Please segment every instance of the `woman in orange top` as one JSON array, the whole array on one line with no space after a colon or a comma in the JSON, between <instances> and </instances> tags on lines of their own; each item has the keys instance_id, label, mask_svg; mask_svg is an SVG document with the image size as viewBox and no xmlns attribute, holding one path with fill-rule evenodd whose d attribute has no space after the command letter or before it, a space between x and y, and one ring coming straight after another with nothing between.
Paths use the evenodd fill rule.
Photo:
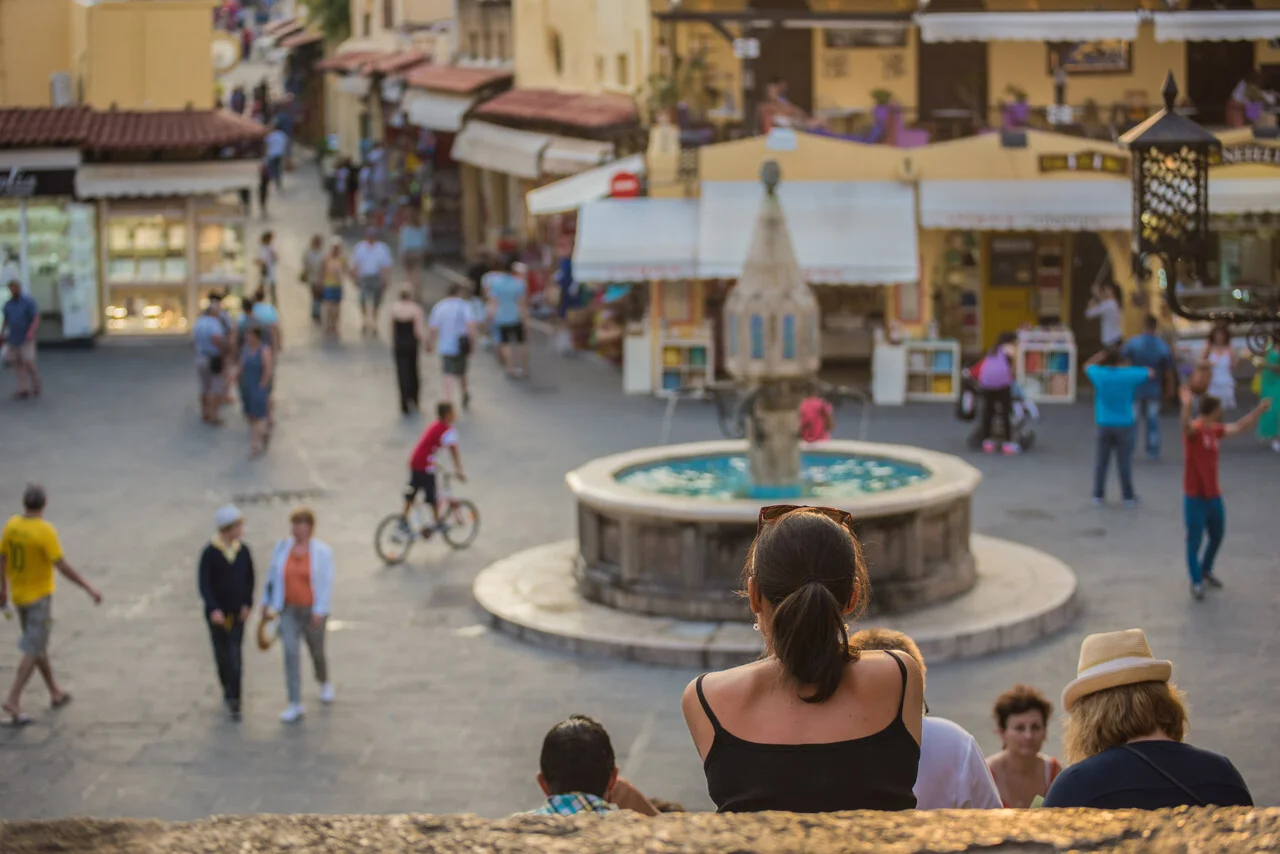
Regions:
<instances>
[{"instance_id":1,"label":"woman in orange top","mask_svg":"<svg viewBox=\"0 0 1280 854\"><path fill-rule=\"evenodd\" d=\"M304 714L301 696L300 653L301 640L305 640L313 665L315 677L320 684L320 700L325 703L333 702L334 690L329 678L324 648L325 630L330 607L334 567L332 550L328 545L314 538L315 516L309 509L300 508L291 514L292 536L277 543L267 581L265 609L280 616L279 634L283 648L288 705L280 717L286 723L297 722Z\"/></svg>"}]
</instances>

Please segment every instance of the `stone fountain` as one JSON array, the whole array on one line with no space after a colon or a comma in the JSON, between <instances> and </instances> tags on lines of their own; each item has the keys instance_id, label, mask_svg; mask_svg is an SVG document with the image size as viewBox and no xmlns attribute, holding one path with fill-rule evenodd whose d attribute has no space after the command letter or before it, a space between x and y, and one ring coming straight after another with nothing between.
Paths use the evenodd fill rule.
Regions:
<instances>
[{"instance_id":1,"label":"stone fountain","mask_svg":"<svg viewBox=\"0 0 1280 854\"><path fill-rule=\"evenodd\" d=\"M641 449L594 460L566 475L577 504L577 538L526 551L486 569L475 583L476 597L501 629L541 644L655 662L716 666L754 657L762 647L738 591L743 564L762 504L822 504L851 513L869 565L873 591L870 612L911 633L930 659L966 657L1018 645L1067 624L1075 608L1075 576L1057 560L1017 544L971 534L971 500L982 476L958 457L909 446L843 441L807 445L800 440L799 404L816 386L820 349L818 304L798 265L776 190L781 177L775 163L762 166L763 196L743 273L724 306L727 371L741 384L749 405L747 441L719 441Z\"/></svg>"}]
</instances>

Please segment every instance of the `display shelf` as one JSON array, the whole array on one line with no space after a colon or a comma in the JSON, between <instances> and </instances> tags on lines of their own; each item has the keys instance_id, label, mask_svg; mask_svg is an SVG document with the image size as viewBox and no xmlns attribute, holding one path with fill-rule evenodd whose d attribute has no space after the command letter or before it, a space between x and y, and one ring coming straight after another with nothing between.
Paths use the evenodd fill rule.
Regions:
<instances>
[{"instance_id":1,"label":"display shelf","mask_svg":"<svg viewBox=\"0 0 1280 854\"><path fill-rule=\"evenodd\" d=\"M684 339L665 338L659 340L658 355L659 360L658 387L655 391L661 395L670 395L683 388L707 385L714 381L713 346L710 338Z\"/></svg>"},{"instance_id":2,"label":"display shelf","mask_svg":"<svg viewBox=\"0 0 1280 854\"><path fill-rule=\"evenodd\" d=\"M906 357L906 388L905 399L909 401L952 401L956 399L960 386L960 342L953 340L929 340L907 341L903 344Z\"/></svg>"},{"instance_id":3,"label":"display shelf","mask_svg":"<svg viewBox=\"0 0 1280 854\"><path fill-rule=\"evenodd\" d=\"M1074 337L1068 329L1033 329L1019 332L1016 365L1017 382L1027 398L1040 403L1073 403L1076 399L1077 353Z\"/></svg>"}]
</instances>

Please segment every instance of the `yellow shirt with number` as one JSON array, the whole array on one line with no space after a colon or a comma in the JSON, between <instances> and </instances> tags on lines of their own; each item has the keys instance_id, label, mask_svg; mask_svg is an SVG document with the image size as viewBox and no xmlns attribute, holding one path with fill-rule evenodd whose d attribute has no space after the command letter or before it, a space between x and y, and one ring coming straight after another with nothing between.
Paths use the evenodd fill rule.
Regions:
<instances>
[{"instance_id":1,"label":"yellow shirt with number","mask_svg":"<svg viewBox=\"0 0 1280 854\"><path fill-rule=\"evenodd\" d=\"M6 524L0 537L0 552L6 559L5 571L8 581L10 598L15 606L24 606L54 593L54 566L62 559L63 554L55 528L43 519L15 515Z\"/></svg>"}]
</instances>

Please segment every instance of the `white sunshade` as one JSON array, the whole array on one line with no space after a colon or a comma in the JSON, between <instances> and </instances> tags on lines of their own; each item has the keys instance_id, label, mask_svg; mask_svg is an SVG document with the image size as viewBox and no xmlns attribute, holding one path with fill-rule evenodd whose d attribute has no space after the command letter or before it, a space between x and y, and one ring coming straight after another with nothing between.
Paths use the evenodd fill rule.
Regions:
<instances>
[{"instance_id":1,"label":"white sunshade","mask_svg":"<svg viewBox=\"0 0 1280 854\"><path fill-rule=\"evenodd\" d=\"M1209 210L1211 215L1230 215L1272 213L1280 213L1280 180L1260 178L1244 179L1221 179L1209 178Z\"/></svg>"},{"instance_id":2,"label":"white sunshade","mask_svg":"<svg viewBox=\"0 0 1280 854\"><path fill-rule=\"evenodd\" d=\"M971 180L920 181L920 224L925 228L982 230L1083 231L1130 230L1132 223L1132 185L1124 179L1088 181L1012 180L983 181Z\"/></svg>"},{"instance_id":3,"label":"white sunshade","mask_svg":"<svg viewBox=\"0 0 1280 854\"><path fill-rule=\"evenodd\" d=\"M457 161L496 172L528 179L538 178L541 173L541 163L542 153L551 140L551 136L513 129L480 121L470 121L463 128L454 141L452 156Z\"/></svg>"},{"instance_id":4,"label":"white sunshade","mask_svg":"<svg viewBox=\"0 0 1280 854\"><path fill-rule=\"evenodd\" d=\"M895 182L790 182L779 185L779 197L797 259L808 282L824 284L877 285L916 281L920 277L913 193L911 186ZM700 203L698 257L699 275L704 278L737 278L741 274L765 190L759 182L703 182Z\"/></svg>"},{"instance_id":5,"label":"white sunshade","mask_svg":"<svg viewBox=\"0 0 1280 854\"><path fill-rule=\"evenodd\" d=\"M574 175L605 163L613 157L614 149L612 143L557 136L552 136L549 144L543 153L542 170L544 174L559 175Z\"/></svg>"},{"instance_id":6,"label":"white sunshade","mask_svg":"<svg viewBox=\"0 0 1280 854\"><path fill-rule=\"evenodd\" d=\"M371 88L371 82L369 78L357 73L349 73L337 79L337 89L341 92L359 98L367 97Z\"/></svg>"},{"instance_id":7,"label":"white sunshade","mask_svg":"<svg viewBox=\"0 0 1280 854\"><path fill-rule=\"evenodd\" d=\"M620 173L628 173L637 175L645 170L645 156L637 154L597 167L533 190L526 194L526 208L531 215L548 215L576 210L589 202L606 198L610 195L613 178Z\"/></svg>"},{"instance_id":8,"label":"white sunshade","mask_svg":"<svg viewBox=\"0 0 1280 854\"><path fill-rule=\"evenodd\" d=\"M1160 12L1154 14L1155 40L1159 42L1180 41L1261 41L1280 37L1280 10L1255 10L1219 10Z\"/></svg>"},{"instance_id":9,"label":"white sunshade","mask_svg":"<svg viewBox=\"0 0 1280 854\"><path fill-rule=\"evenodd\" d=\"M922 13L916 16L923 42L1006 41L1087 41L1113 39L1132 41L1138 36L1139 18L1136 12L1082 12L988 12Z\"/></svg>"},{"instance_id":10,"label":"white sunshade","mask_svg":"<svg viewBox=\"0 0 1280 854\"><path fill-rule=\"evenodd\" d=\"M256 160L237 160L194 163L105 164L85 164L80 167L75 178L77 195L83 198L101 198L183 196L214 194L258 186L260 166Z\"/></svg>"},{"instance_id":11,"label":"white sunshade","mask_svg":"<svg viewBox=\"0 0 1280 854\"><path fill-rule=\"evenodd\" d=\"M579 211L573 258L574 279L584 282L620 282L686 279L697 274L696 256L698 240L698 201L693 199L647 198L603 199L586 203Z\"/></svg>"},{"instance_id":12,"label":"white sunshade","mask_svg":"<svg viewBox=\"0 0 1280 854\"><path fill-rule=\"evenodd\" d=\"M431 93L419 90L409 89L404 95L401 101L401 107L409 123L422 128L436 131L457 133L462 128L464 116L474 103L474 98Z\"/></svg>"}]
</instances>

